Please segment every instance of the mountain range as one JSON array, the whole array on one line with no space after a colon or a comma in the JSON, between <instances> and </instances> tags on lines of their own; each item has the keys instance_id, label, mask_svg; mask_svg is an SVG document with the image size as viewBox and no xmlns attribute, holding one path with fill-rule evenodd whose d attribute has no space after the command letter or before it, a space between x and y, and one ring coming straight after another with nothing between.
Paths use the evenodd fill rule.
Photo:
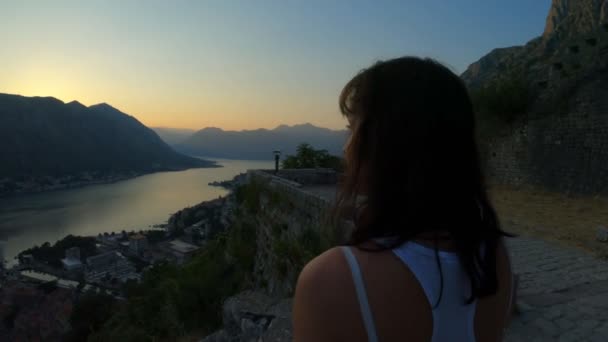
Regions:
<instances>
[{"instance_id":1,"label":"mountain range","mask_svg":"<svg viewBox=\"0 0 608 342\"><path fill-rule=\"evenodd\" d=\"M143 125L136 119L107 104L103 103L87 107L76 101L65 103L53 97L28 97L0 93L0 179L18 179L23 181L30 177L50 176L55 177L85 173L145 173L149 172L210 166L214 163L183 155L176 152L170 147L152 130Z\"/></svg>"},{"instance_id":2,"label":"mountain range","mask_svg":"<svg viewBox=\"0 0 608 342\"><path fill-rule=\"evenodd\" d=\"M330 154L341 155L343 146L347 136L347 130L334 130L318 127L307 123L292 126L281 125L273 129L262 129L235 131L228 131L213 127L204 128L192 134L188 137L180 136L183 131L169 131L165 129L155 129L158 134L174 147L177 151L194 156L235 159L273 159L273 151L279 150L284 154L294 154L297 146L302 143L308 143L317 149L326 149ZM184 140L177 142L176 138Z\"/></svg>"},{"instance_id":3,"label":"mountain range","mask_svg":"<svg viewBox=\"0 0 608 342\"><path fill-rule=\"evenodd\" d=\"M163 141L172 146L179 144L183 142L197 131L194 129L179 128L159 127L151 127L151 129L155 131Z\"/></svg>"}]
</instances>

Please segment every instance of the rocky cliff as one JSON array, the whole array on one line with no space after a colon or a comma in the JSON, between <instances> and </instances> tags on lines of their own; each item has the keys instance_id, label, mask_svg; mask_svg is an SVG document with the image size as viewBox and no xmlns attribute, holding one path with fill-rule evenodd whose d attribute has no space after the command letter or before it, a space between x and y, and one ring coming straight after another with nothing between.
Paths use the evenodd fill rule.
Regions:
<instances>
[{"instance_id":1,"label":"rocky cliff","mask_svg":"<svg viewBox=\"0 0 608 342\"><path fill-rule=\"evenodd\" d=\"M566 59L573 64L578 61L580 65L575 69L581 69L576 73L581 73L599 67L601 58L606 59L606 55L608 24L608 0L553 0L546 22L545 30L541 36L531 39L526 45L495 49L475 63L472 63L461 76L472 87L482 86L491 80L510 72L524 72L530 82L545 80L563 69L554 65L562 59Z\"/></svg>"},{"instance_id":2,"label":"rocky cliff","mask_svg":"<svg viewBox=\"0 0 608 342\"><path fill-rule=\"evenodd\" d=\"M608 22L608 0L553 0L546 22L543 38L547 39L554 38L562 39L575 36L580 34L591 33L599 29L601 25Z\"/></svg>"},{"instance_id":3,"label":"rocky cliff","mask_svg":"<svg viewBox=\"0 0 608 342\"><path fill-rule=\"evenodd\" d=\"M524 80L524 85L529 96L525 111L515 116L516 120L505 120L499 133L485 134L482 140L482 151L487 163L488 172L494 181L520 185L531 185L564 192L599 194L608 195L608 105L605 101L608 97L608 0L553 0L543 35L533 39L525 45L494 50L470 66L461 76L473 92L498 84L515 76ZM480 115L479 121L489 120L487 115ZM491 113L496 116L512 113Z\"/></svg>"}]
</instances>

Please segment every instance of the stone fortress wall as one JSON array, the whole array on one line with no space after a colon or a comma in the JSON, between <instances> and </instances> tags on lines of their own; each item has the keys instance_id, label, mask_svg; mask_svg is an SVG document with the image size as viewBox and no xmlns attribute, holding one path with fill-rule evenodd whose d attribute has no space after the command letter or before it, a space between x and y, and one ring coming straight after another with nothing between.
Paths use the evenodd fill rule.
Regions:
<instances>
[{"instance_id":1,"label":"stone fortress wall","mask_svg":"<svg viewBox=\"0 0 608 342\"><path fill-rule=\"evenodd\" d=\"M331 206L331 200L313 192L308 191L307 186L326 185L334 189L337 182L337 175L335 171L327 169L290 169L288 170L281 170L276 174L270 170L248 170L247 173L249 181L254 180L262 182L267 185L273 190L278 192L291 202L296 210L300 210L302 214L319 219Z\"/></svg>"},{"instance_id":2,"label":"stone fortress wall","mask_svg":"<svg viewBox=\"0 0 608 342\"><path fill-rule=\"evenodd\" d=\"M541 92L541 96L555 96L551 101L556 104L549 113L538 115L539 108L534 108L526 120L516 125L508 135L498 136L484 143L482 147L489 177L492 181L520 186L530 185L561 192L600 195L608 195L608 25L604 25L600 31L564 43L562 48L552 58L545 79L539 79L536 86L548 90Z\"/></svg>"},{"instance_id":3,"label":"stone fortress wall","mask_svg":"<svg viewBox=\"0 0 608 342\"><path fill-rule=\"evenodd\" d=\"M542 88L551 87L553 83L579 75L582 70L604 68L608 66L608 24L604 24L600 29L593 33L589 33L584 35L561 42L560 46L550 60L545 79L538 80L538 85Z\"/></svg>"},{"instance_id":4,"label":"stone fortress wall","mask_svg":"<svg viewBox=\"0 0 608 342\"><path fill-rule=\"evenodd\" d=\"M598 80L579 89L570 101L570 108L567 112L548 117L531 119L513 131L511 135L499 137L488 143L486 159L489 178L498 182L516 185L532 185L567 193L597 194L608 195L608 83Z\"/></svg>"},{"instance_id":5,"label":"stone fortress wall","mask_svg":"<svg viewBox=\"0 0 608 342\"><path fill-rule=\"evenodd\" d=\"M315 170L281 170L277 175L271 170L248 170L246 181L250 184L254 183L262 187L259 191L260 205L259 211L251 216L257 228L257 252L254 270L255 278L255 287L264 289L266 293L274 297L285 297L293 294L298 273L310 247L305 247L307 239L319 237L334 230L330 218L332 207L332 197L313 191L321 186L327 190L325 193L335 193L337 176L334 171L321 169Z\"/></svg>"}]
</instances>

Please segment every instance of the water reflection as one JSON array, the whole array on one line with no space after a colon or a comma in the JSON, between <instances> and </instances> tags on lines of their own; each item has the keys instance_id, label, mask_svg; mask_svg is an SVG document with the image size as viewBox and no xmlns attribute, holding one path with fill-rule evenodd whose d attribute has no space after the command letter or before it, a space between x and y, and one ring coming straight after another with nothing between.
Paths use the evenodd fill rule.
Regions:
<instances>
[{"instance_id":1,"label":"water reflection","mask_svg":"<svg viewBox=\"0 0 608 342\"><path fill-rule=\"evenodd\" d=\"M52 243L68 234L79 235L96 235L103 232L146 229L151 225L165 222L171 214L185 207L226 194L225 189L208 186L209 182L228 179L248 169L272 168L272 161L217 160L223 168L197 169L175 172L166 172L147 175L113 184L95 185L78 189L74 189L0 199L0 238L5 239L4 252L6 259L13 258L19 251L48 241Z\"/></svg>"}]
</instances>

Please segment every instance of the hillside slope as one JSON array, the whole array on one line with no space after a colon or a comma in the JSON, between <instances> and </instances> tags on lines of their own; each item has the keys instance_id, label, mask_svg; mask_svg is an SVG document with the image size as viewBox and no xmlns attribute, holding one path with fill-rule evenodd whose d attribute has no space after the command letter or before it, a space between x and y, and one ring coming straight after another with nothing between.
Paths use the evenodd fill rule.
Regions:
<instances>
[{"instance_id":1,"label":"hillside slope","mask_svg":"<svg viewBox=\"0 0 608 342\"><path fill-rule=\"evenodd\" d=\"M0 180L27 181L31 179L43 177L60 177L82 175L93 178L109 174L132 173L142 173L210 166L212 163L182 155L173 150L159 138L157 134L132 117L106 104L100 104L87 107L75 101L66 104L52 97L25 97L16 95L0 94L0 175Z\"/></svg>"}]
</instances>

